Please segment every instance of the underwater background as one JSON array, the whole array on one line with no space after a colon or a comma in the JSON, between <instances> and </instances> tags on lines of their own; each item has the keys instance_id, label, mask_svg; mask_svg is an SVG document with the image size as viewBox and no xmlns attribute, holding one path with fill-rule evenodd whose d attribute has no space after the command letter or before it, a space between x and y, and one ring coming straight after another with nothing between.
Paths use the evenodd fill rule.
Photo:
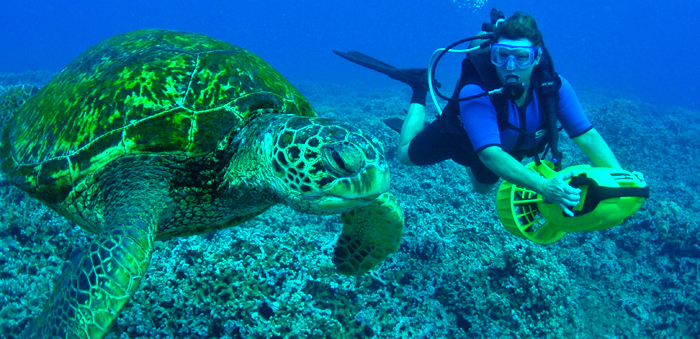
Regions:
<instances>
[{"instance_id":1,"label":"underwater background","mask_svg":"<svg viewBox=\"0 0 700 339\"><path fill-rule=\"evenodd\" d=\"M377 135L387 146L392 175L392 192L397 195L406 216L406 230L400 250L371 273L355 279L337 275L329 257L341 227L338 216L306 216L281 205L236 228L204 235L158 242L146 277L106 338L700 338L700 310L698 270L700 263L700 189L696 180L700 165L700 82L700 48L697 42L699 1L462 1L441 0L333 1L29 1L3 1L0 16L0 97L22 85L41 86L88 47L112 35L143 28L162 28L199 32L245 48L269 62L307 97L321 116L348 121ZM543 247L508 234L496 217L495 190L484 197L473 193L465 169L451 162L425 167L405 167L396 161L396 136L380 119L404 116L410 96L409 87L347 61L330 52L357 50L399 67L426 67L432 51L476 33L494 6L509 15L519 9L535 16L557 69L574 86L588 115L628 171L643 171L652 194L636 215L620 226L600 232L569 234L556 243ZM17 190L0 175L0 338L14 338L41 309L70 251L89 242L90 235ZM459 56L448 56L441 62L436 74L446 94L459 75ZM590 162L563 133L564 166ZM18 103L0 100L0 124Z\"/></svg>"}]
</instances>

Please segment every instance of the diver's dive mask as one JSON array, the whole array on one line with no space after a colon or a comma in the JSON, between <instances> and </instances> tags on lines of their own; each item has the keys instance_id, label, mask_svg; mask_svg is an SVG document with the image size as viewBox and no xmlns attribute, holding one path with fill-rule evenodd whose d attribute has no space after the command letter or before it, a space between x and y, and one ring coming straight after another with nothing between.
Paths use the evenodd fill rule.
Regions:
<instances>
[{"instance_id":1,"label":"diver's dive mask","mask_svg":"<svg viewBox=\"0 0 700 339\"><path fill-rule=\"evenodd\" d=\"M527 46L515 46L495 43L491 44L491 48L490 52L492 64L497 67L501 67L511 62L519 69L525 69L531 66L535 61L538 55L542 52L541 48L535 49L535 47Z\"/></svg>"}]
</instances>

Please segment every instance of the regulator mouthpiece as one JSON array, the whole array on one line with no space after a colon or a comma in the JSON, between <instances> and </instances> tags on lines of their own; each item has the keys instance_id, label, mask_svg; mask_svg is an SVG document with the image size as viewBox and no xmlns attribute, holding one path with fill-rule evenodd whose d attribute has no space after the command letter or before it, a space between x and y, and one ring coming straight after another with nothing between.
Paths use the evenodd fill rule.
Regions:
<instances>
[{"instance_id":1,"label":"regulator mouthpiece","mask_svg":"<svg viewBox=\"0 0 700 339\"><path fill-rule=\"evenodd\" d=\"M524 84L518 83L519 78L514 75L507 75L506 78L506 83L503 88L503 93L507 98L511 100L515 100L519 98L524 94L525 88Z\"/></svg>"}]
</instances>

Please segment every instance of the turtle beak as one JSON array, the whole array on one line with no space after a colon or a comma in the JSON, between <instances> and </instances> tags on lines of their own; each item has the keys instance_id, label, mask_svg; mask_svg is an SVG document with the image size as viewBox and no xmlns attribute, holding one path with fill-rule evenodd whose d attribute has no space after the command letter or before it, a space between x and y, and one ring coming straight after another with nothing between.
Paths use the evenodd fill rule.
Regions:
<instances>
[{"instance_id":1,"label":"turtle beak","mask_svg":"<svg viewBox=\"0 0 700 339\"><path fill-rule=\"evenodd\" d=\"M348 205L359 206L365 205L389 190L390 182L390 174L388 168L384 162L379 164L371 164L355 176L347 178L340 179L331 187L327 191L331 196L340 198L341 202L334 199L328 199L318 204L323 208L338 208L342 205L347 208Z\"/></svg>"}]
</instances>

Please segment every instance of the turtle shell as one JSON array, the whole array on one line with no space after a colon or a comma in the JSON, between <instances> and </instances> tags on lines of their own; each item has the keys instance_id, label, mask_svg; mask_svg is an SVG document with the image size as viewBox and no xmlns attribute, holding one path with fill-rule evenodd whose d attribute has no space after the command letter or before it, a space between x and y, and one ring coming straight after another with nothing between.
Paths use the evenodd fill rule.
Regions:
<instances>
[{"instance_id":1,"label":"turtle shell","mask_svg":"<svg viewBox=\"0 0 700 339\"><path fill-rule=\"evenodd\" d=\"M308 102L297 90L266 62L244 49L200 34L162 30L140 30L109 38L92 47L72 62L34 96L11 118L3 132L0 153L3 171L8 174L13 183L40 200L52 204L63 202L74 185L120 156L141 154L164 154L196 157L208 154L233 135L254 114L275 112L309 116L316 115Z\"/></svg>"}]
</instances>

